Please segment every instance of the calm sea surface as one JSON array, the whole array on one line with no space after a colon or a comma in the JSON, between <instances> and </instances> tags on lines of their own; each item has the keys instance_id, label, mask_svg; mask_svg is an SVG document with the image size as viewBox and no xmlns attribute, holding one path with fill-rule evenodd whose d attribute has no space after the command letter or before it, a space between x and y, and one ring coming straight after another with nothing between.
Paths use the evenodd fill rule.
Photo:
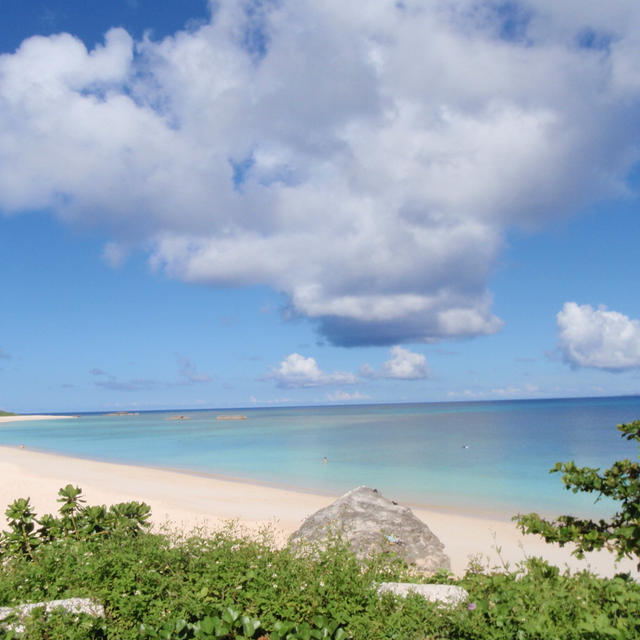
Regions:
<instances>
[{"instance_id":1,"label":"calm sea surface","mask_svg":"<svg viewBox=\"0 0 640 640\"><path fill-rule=\"evenodd\" d=\"M479 513L508 516L518 512L536 511L552 515L563 512L585 515L604 515L611 506L564 490L559 474L547 473L556 461L575 460L578 465L604 467L621 458L636 459L639 447L622 439L614 426L640 418L640 397L576 399L252 409L209 411L180 411L189 420L171 421L176 412L146 412L131 416L86 415L70 420L19 422L0 425L0 445L18 446L94 459L220 475L274 485L335 494L363 484L378 488L386 497L435 508L471 509ZM240 413L248 417L242 421L219 421L218 414Z\"/></svg>"}]
</instances>

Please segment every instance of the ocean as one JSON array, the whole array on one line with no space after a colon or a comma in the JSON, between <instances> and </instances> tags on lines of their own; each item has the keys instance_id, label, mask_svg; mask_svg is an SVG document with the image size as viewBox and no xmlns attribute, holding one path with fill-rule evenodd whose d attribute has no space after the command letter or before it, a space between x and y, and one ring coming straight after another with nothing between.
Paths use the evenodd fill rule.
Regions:
<instances>
[{"instance_id":1,"label":"ocean","mask_svg":"<svg viewBox=\"0 0 640 640\"><path fill-rule=\"evenodd\" d=\"M0 445L18 446L90 459L173 469L328 494L339 494L362 484L377 488L384 496L412 505L445 510L467 511L481 515L507 518L515 514L535 511L547 515L569 513L585 516L601 516L610 513L613 505L604 501L594 502L595 497L565 491L559 474L549 474L549 469L558 461L574 460L579 466L606 467L619 458L638 458L638 446L622 439L614 426L640 418L640 396L629 397L313 407L253 408L195 411L142 412L136 415L108 415L86 414L74 419L8 423L0 425ZM245 414L246 420L217 420L218 415ZM189 419L172 420L178 414Z\"/></svg>"}]
</instances>

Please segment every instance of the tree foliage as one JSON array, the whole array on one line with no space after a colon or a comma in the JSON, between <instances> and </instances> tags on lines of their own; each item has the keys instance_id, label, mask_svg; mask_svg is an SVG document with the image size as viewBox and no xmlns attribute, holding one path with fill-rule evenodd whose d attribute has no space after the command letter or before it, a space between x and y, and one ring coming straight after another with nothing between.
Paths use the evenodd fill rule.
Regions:
<instances>
[{"instance_id":1,"label":"tree foliage","mask_svg":"<svg viewBox=\"0 0 640 640\"><path fill-rule=\"evenodd\" d=\"M640 571L640 464L627 459L617 461L609 468L603 471L598 468L578 467L573 461L564 463L558 462L549 472L564 472L562 479L567 489L575 492L598 493L597 499L605 496L619 503L616 513L611 519L590 520L567 515L560 516L554 521L545 520L535 513L519 515L514 518L523 533L541 535L547 542L560 544L573 543L577 546L573 553L579 557L583 557L585 552L602 549L606 549L617 554L617 559L636 557L639 561L638 567ZM624 439L640 442L640 419L629 423L616 426Z\"/></svg>"}]
</instances>

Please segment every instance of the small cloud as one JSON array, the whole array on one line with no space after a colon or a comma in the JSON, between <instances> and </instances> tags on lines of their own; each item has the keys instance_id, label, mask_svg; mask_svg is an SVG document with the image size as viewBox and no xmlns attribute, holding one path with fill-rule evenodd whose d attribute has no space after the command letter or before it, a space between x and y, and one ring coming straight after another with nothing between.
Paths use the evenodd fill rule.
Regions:
<instances>
[{"instance_id":1,"label":"small cloud","mask_svg":"<svg viewBox=\"0 0 640 640\"><path fill-rule=\"evenodd\" d=\"M370 379L374 379L379 376L375 370L370 364L366 363L360 367L358 371L359 375L364 378Z\"/></svg>"},{"instance_id":2,"label":"small cloud","mask_svg":"<svg viewBox=\"0 0 640 640\"><path fill-rule=\"evenodd\" d=\"M280 364L279 368L271 371L265 378L276 380L278 387L283 388L303 388L323 386L334 384L351 384L357 382L357 377L351 373L336 371L328 374L320 370L315 359L311 357L305 357L297 353L293 353L286 357Z\"/></svg>"},{"instance_id":3,"label":"small cloud","mask_svg":"<svg viewBox=\"0 0 640 640\"><path fill-rule=\"evenodd\" d=\"M460 391L448 391L446 396L453 399L456 398L474 399L481 398L485 398L487 394L481 391L476 391L467 389Z\"/></svg>"},{"instance_id":4,"label":"small cloud","mask_svg":"<svg viewBox=\"0 0 640 640\"><path fill-rule=\"evenodd\" d=\"M416 353L399 346L395 346L390 349L390 358L382 364L379 372L376 372L374 368L367 363L360 367L359 372L362 377L373 379L377 378L388 379L396 379L409 380L424 379L429 377L430 373L427 365L426 358L423 354Z\"/></svg>"},{"instance_id":5,"label":"small cloud","mask_svg":"<svg viewBox=\"0 0 640 640\"><path fill-rule=\"evenodd\" d=\"M391 358L383 364L381 370L383 377L387 378L406 379L423 379L428 377L429 373L425 356L411 351L399 346L390 348Z\"/></svg>"},{"instance_id":6,"label":"small cloud","mask_svg":"<svg viewBox=\"0 0 640 640\"><path fill-rule=\"evenodd\" d=\"M459 391L448 391L446 396L452 399L459 398L470 400L488 399L495 398L514 398L536 396L540 390L536 385L529 384L518 386L495 387L490 390L476 390L466 389Z\"/></svg>"},{"instance_id":7,"label":"small cloud","mask_svg":"<svg viewBox=\"0 0 640 640\"><path fill-rule=\"evenodd\" d=\"M11 356L7 353L0 347L0 359L11 359Z\"/></svg>"},{"instance_id":8,"label":"small cloud","mask_svg":"<svg viewBox=\"0 0 640 640\"><path fill-rule=\"evenodd\" d=\"M112 242L108 242L104 247L102 253L102 258L107 264L113 268L119 268L124 264L129 251L120 244Z\"/></svg>"},{"instance_id":9,"label":"small cloud","mask_svg":"<svg viewBox=\"0 0 640 640\"><path fill-rule=\"evenodd\" d=\"M95 385L111 391L120 391L135 392L149 390L157 388L158 384L156 381L147 379L135 379L128 381L119 381L115 379L111 379L109 380L96 382Z\"/></svg>"},{"instance_id":10,"label":"small cloud","mask_svg":"<svg viewBox=\"0 0 640 640\"><path fill-rule=\"evenodd\" d=\"M89 371L89 372L91 375L98 376L104 376L108 374L104 371L98 368L94 368Z\"/></svg>"},{"instance_id":11,"label":"small cloud","mask_svg":"<svg viewBox=\"0 0 640 640\"><path fill-rule=\"evenodd\" d=\"M180 356L179 358L180 362L180 376L188 382L186 383L192 384L210 382L212 378L209 374L197 371L196 365L186 357Z\"/></svg>"},{"instance_id":12,"label":"small cloud","mask_svg":"<svg viewBox=\"0 0 640 640\"><path fill-rule=\"evenodd\" d=\"M527 396L532 394L536 394L539 390L537 386L530 384L525 384L520 387L516 386L510 386L502 388L495 388L491 390L491 394L495 396L506 397Z\"/></svg>"},{"instance_id":13,"label":"small cloud","mask_svg":"<svg viewBox=\"0 0 640 640\"><path fill-rule=\"evenodd\" d=\"M602 304L596 309L589 305L579 305L573 302L566 302L557 316L557 323L559 331L559 347L565 361L573 367L586 367L606 370L614 372L640 368L640 322L616 311L610 311Z\"/></svg>"},{"instance_id":14,"label":"small cloud","mask_svg":"<svg viewBox=\"0 0 640 640\"><path fill-rule=\"evenodd\" d=\"M352 402L366 400L370 400L371 398L369 395L363 394L357 391L351 393L341 390L340 390L327 394L327 399L332 402Z\"/></svg>"},{"instance_id":15,"label":"small cloud","mask_svg":"<svg viewBox=\"0 0 640 640\"><path fill-rule=\"evenodd\" d=\"M448 349L441 347L437 347L432 350L439 355L450 356L454 356L459 354L459 352L454 350Z\"/></svg>"}]
</instances>

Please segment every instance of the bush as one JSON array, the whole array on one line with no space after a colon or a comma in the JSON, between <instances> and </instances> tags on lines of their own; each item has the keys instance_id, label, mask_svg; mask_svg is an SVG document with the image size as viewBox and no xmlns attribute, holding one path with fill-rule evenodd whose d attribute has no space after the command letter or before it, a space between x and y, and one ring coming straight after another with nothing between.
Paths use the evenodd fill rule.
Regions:
<instances>
[{"instance_id":1,"label":"bush","mask_svg":"<svg viewBox=\"0 0 640 640\"><path fill-rule=\"evenodd\" d=\"M69 484L58 492L58 502L62 503L59 509L60 517L55 517L47 513L38 520L31 507L29 498L19 498L10 505L5 512L10 529L0 534L0 557L21 555L33 560L35 550L42 544L66 538L85 540L98 536L106 537L115 533L123 533L135 536L149 527L150 507L144 503L132 502L113 505L109 507L83 507L84 500L80 489Z\"/></svg>"},{"instance_id":2,"label":"bush","mask_svg":"<svg viewBox=\"0 0 640 640\"><path fill-rule=\"evenodd\" d=\"M64 511L43 537L34 513L28 513L34 528L20 534L21 514L15 513L14 525L3 536L19 535L14 548L5 545L0 576L0 606L73 597L88 597L105 607L104 620L55 611L46 615L41 608L25 620L24 638L39 640L58 638L159 639L312 640L320 637L335 640L422 640L426 638L584 640L608 637L622 639L640 637L640 586L623 578L601 579L587 573L572 575L533 558L512 572L499 572L473 565L461 580L444 573L426 579L390 556L374 556L361 563L338 536L322 550L315 548L303 556L288 548L276 548L268 531L250 538L232 524L216 532L196 532L190 535L149 533L145 526L131 527L129 508L120 508L109 526L99 531L93 526L85 527L91 507L82 506L79 489L66 487L60 495ZM393 581L456 583L469 591L470 602L447 609L414 595L404 598L376 594L378 582ZM108 522L108 516L96 510L90 521ZM39 541L26 552L24 534ZM29 500L20 503L23 516Z\"/></svg>"}]
</instances>

